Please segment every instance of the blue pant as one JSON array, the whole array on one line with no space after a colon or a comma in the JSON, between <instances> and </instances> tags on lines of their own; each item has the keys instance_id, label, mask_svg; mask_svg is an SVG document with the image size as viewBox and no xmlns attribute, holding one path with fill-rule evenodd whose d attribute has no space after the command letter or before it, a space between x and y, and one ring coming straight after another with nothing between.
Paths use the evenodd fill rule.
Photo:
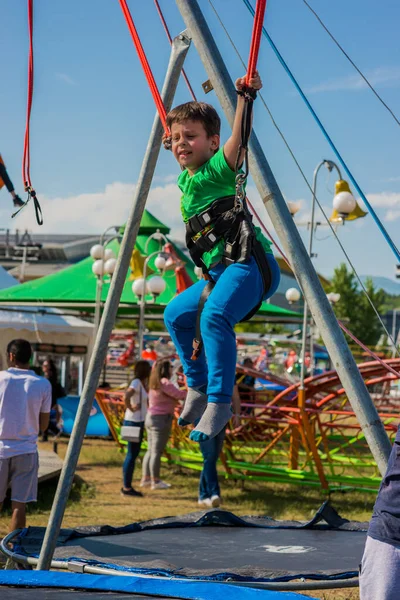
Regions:
<instances>
[{"instance_id":1,"label":"blue pant","mask_svg":"<svg viewBox=\"0 0 400 600\"><path fill-rule=\"evenodd\" d=\"M225 435L225 426L222 431L216 436L205 441L200 442L200 449L202 453L204 461L199 483L199 499L202 500L209 498L215 495L220 496L220 490L217 472L217 462L223 446Z\"/></svg>"},{"instance_id":2,"label":"blue pant","mask_svg":"<svg viewBox=\"0 0 400 600\"><path fill-rule=\"evenodd\" d=\"M216 284L204 307L201 317L201 330L204 346L200 356L196 361L191 360L192 350L192 343L196 333L196 318L200 296L207 282L203 280L196 283L173 299L166 308L164 314L164 321L178 352L189 387L207 386L208 402L230 403L234 384L236 361L236 342L234 326L244 318L260 301L263 295L263 281L256 262L252 257L247 263L235 263L227 267L219 263L210 273ZM264 299L273 295L279 285L280 273L278 265L272 254L266 254L271 272L271 286Z\"/></svg>"},{"instance_id":3,"label":"blue pant","mask_svg":"<svg viewBox=\"0 0 400 600\"><path fill-rule=\"evenodd\" d=\"M124 420L123 425L140 427L140 438L138 442L127 442L127 453L123 465L123 486L127 489L131 488L132 484L133 474L136 460L140 452L142 442L143 438L144 428L144 422L136 422L128 420Z\"/></svg>"}]
</instances>

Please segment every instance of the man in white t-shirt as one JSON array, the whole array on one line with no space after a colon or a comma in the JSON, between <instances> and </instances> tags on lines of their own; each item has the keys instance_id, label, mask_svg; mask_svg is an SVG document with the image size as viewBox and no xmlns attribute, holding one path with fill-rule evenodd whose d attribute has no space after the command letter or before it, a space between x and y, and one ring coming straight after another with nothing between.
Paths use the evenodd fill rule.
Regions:
<instances>
[{"instance_id":1,"label":"man in white t-shirt","mask_svg":"<svg viewBox=\"0 0 400 600\"><path fill-rule=\"evenodd\" d=\"M8 488L11 487L12 514L10 531L20 528L24 528L26 524L26 503L37 501L38 467L38 461L37 442L39 430L44 431L48 428L52 398L51 383L28 368L33 353L29 342L22 339L17 339L10 342L7 347L7 362L9 367L7 371L0 371L0 511Z\"/></svg>"}]
</instances>

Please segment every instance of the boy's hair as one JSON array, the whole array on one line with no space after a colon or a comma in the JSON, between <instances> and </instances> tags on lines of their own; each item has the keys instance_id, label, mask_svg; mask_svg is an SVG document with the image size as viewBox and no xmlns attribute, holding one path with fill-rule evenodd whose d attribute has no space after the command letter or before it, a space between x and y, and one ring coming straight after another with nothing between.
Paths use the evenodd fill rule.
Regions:
<instances>
[{"instance_id":1,"label":"boy's hair","mask_svg":"<svg viewBox=\"0 0 400 600\"><path fill-rule=\"evenodd\" d=\"M161 379L165 378L169 379L171 375L171 365L170 360L162 359L157 361L153 365L150 377L149 384L149 389L155 390L160 389L161 385Z\"/></svg>"},{"instance_id":2,"label":"boy's hair","mask_svg":"<svg viewBox=\"0 0 400 600\"><path fill-rule=\"evenodd\" d=\"M219 116L213 106L204 102L191 101L180 105L171 110L168 114L166 119L168 128L171 129L172 124L177 123L181 123L188 120L197 121L202 123L208 137L215 135L220 135L221 121Z\"/></svg>"},{"instance_id":3,"label":"boy's hair","mask_svg":"<svg viewBox=\"0 0 400 600\"><path fill-rule=\"evenodd\" d=\"M32 356L32 349L30 344L27 340L23 339L13 339L7 346L6 352L9 357L13 353L16 362L20 364L28 364Z\"/></svg>"}]
</instances>

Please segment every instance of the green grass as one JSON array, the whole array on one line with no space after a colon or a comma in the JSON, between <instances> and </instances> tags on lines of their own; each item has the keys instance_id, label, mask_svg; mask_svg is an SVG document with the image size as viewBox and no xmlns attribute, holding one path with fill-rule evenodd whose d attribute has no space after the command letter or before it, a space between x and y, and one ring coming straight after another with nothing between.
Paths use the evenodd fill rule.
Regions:
<instances>
[{"instance_id":1,"label":"green grass","mask_svg":"<svg viewBox=\"0 0 400 600\"><path fill-rule=\"evenodd\" d=\"M173 485L171 489L163 491L145 491L145 498L133 499L120 496L123 455L114 442L102 440L85 440L78 466L77 473L68 503L62 527L75 527L84 525L107 524L116 526L158 517L178 515L198 510L197 500L198 472L163 463L162 477ZM223 499L223 508L238 515L264 515L277 519L309 520L328 497L342 517L352 520L366 521L370 518L375 496L360 491L336 492L327 495L320 488L263 481L226 479L221 475L220 481ZM56 481L47 481L40 485L37 505L28 505L28 525L46 526L56 487ZM359 597L357 590L311 593L313 597L328 600L354 600ZM6 535L11 511L6 506L0 518L0 535ZM62 439L59 443L59 456L64 457L68 440ZM140 464L135 474L136 481L140 476Z\"/></svg>"}]
</instances>

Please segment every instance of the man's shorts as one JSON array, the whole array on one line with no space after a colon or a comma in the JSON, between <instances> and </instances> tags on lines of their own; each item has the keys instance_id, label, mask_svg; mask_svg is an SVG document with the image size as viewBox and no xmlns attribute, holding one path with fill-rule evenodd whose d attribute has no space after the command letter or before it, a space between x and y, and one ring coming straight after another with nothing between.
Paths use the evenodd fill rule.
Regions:
<instances>
[{"instance_id":1,"label":"man's shorts","mask_svg":"<svg viewBox=\"0 0 400 600\"><path fill-rule=\"evenodd\" d=\"M0 503L4 501L8 487L11 487L11 500L16 502L25 503L37 501L38 473L38 452L34 453L17 455L10 458L0 458Z\"/></svg>"}]
</instances>

